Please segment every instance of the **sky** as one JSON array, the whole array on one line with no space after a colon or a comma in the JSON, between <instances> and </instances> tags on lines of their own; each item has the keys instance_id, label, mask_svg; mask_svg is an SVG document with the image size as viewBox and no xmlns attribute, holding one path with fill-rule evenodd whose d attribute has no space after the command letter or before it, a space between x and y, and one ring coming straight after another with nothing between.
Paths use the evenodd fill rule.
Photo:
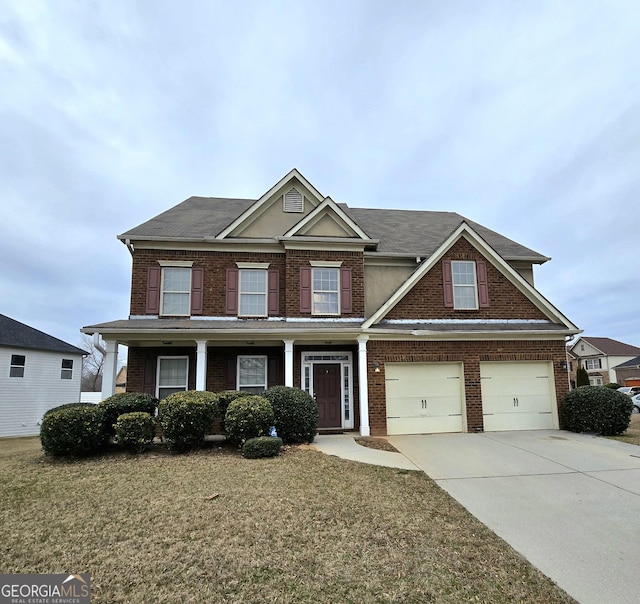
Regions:
<instances>
[{"instance_id":1,"label":"sky","mask_svg":"<svg viewBox=\"0 0 640 604\"><path fill-rule=\"evenodd\" d=\"M4 0L0 14L0 312L72 344L81 343L80 327L128 317L131 260L128 250L115 237L193 195L257 199L295 166L322 194L355 207L454 211L553 259L535 270L536 288L589 336L609 337L640 347L638 236L640 228L640 4L635 0L412 1L408 0L181 1L151 0Z\"/></svg>"}]
</instances>

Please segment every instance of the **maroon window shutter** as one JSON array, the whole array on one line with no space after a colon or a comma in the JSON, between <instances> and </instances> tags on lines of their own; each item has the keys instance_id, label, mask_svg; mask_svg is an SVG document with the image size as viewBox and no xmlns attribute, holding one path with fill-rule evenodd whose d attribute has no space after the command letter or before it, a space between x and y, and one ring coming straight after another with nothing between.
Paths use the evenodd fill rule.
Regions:
<instances>
[{"instance_id":1,"label":"maroon window shutter","mask_svg":"<svg viewBox=\"0 0 640 604\"><path fill-rule=\"evenodd\" d=\"M352 313L352 285L351 268L345 267L340 269L341 291L341 313Z\"/></svg>"},{"instance_id":2,"label":"maroon window shutter","mask_svg":"<svg viewBox=\"0 0 640 604\"><path fill-rule=\"evenodd\" d=\"M300 272L300 313L311 313L312 308L311 305L311 288L312 272L310 267L301 267Z\"/></svg>"},{"instance_id":3,"label":"maroon window shutter","mask_svg":"<svg viewBox=\"0 0 640 604\"><path fill-rule=\"evenodd\" d=\"M235 354L226 357L225 370L225 390L236 390L237 386L236 381L236 368L237 358Z\"/></svg>"},{"instance_id":4,"label":"maroon window shutter","mask_svg":"<svg viewBox=\"0 0 640 604\"><path fill-rule=\"evenodd\" d=\"M279 314L279 271L274 269L268 271L268 315L273 316Z\"/></svg>"},{"instance_id":5,"label":"maroon window shutter","mask_svg":"<svg viewBox=\"0 0 640 604\"><path fill-rule=\"evenodd\" d=\"M227 269L226 274L226 314L236 315L238 311L238 269Z\"/></svg>"},{"instance_id":6,"label":"maroon window shutter","mask_svg":"<svg viewBox=\"0 0 640 604\"><path fill-rule=\"evenodd\" d=\"M489 299L487 272L486 261L477 261L476 265L479 307L489 307L490 304Z\"/></svg>"},{"instance_id":7,"label":"maroon window shutter","mask_svg":"<svg viewBox=\"0 0 640 604\"><path fill-rule=\"evenodd\" d=\"M146 304L146 314L159 314L160 308L160 294L161 272L161 267L149 267L148 274Z\"/></svg>"},{"instance_id":8,"label":"maroon window shutter","mask_svg":"<svg viewBox=\"0 0 640 604\"><path fill-rule=\"evenodd\" d=\"M191 301L191 315L203 315L204 272L204 268L193 268L192 270Z\"/></svg>"},{"instance_id":9,"label":"maroon window shutter","mask_svg":"<svg viewBox=\"0 0 640 604\"><path fill-rule=\"evenodd\" d=\"M443 260L442 264L443 268L443 276L444 298L444 306L449 308L453 308L454 304L452 273L451 260Z\"/></svg>"},{"instance_id":10,"label":"maroon window shutter","mask_svg":"<svg viewBox=\"0 0 640 604\"><path fill-rule=\"evenodd\" d=\"M144 360L143 375L143 393L156 396L156 369L157 359L155 358L148 358Z\"/></svg>"}]
</instances>

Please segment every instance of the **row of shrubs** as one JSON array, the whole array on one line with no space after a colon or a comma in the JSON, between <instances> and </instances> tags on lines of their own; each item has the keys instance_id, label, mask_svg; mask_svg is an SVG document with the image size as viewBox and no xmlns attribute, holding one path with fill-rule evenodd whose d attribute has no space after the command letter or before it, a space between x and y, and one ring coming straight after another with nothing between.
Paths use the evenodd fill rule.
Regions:
<instances>
[{"instance_id":1,"label":"row of shrubs","mask_svg":"<svg viewBox=\"0 0 640 604\"><path fill-rule=\"evenodd\" d=\"M172 452L185 452L199 448L216 422L220 423L223 432L231 443L242 447L246 457L268 457L283 444L311 443L317 431L318 415L317 405L311 396L300 389L277 386L269 389L259 396L237 391L226 391L219 393L200 391L176 392L161 401L151 395L138 393L122 393L111 396L97 405L86 403L74 403L53 408L46 413L41 426L40 437L45 454L53 456L82 456L97 452L112 440L136 453L144 450L158 434L162 435ZM270 436L273 427L280 438ZM255 438L257 442L249 444Z\"/></svg>"}]
</instances>

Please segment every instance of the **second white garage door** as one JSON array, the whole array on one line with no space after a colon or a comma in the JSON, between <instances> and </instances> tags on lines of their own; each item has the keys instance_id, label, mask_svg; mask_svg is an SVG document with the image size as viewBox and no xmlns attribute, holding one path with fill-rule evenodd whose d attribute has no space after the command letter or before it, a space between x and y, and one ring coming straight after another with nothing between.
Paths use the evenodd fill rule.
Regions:
<instances>
[{"instance_id":1,"label":"second white garage door","mask_svg":"<svg viewBox=\"0 0 640 604\"><path fill-rule=\"evenodd\" d=\"M387 429L388 435L446 432L460 432L464 430L462 365L454 363L389 363L385 365L386 385Z\"/></svg>"},{"instance_id":2,"label":"second white garage door","mask_svg":"<svg viewBox=\"0 0 640 604\"><path fill-rule=\"evenodd\" d=\"M555 385L551 362L488 362L480 364L484 431L553 429L558 427L557 412L555 408Z\"/></svg>"}]
</instances>

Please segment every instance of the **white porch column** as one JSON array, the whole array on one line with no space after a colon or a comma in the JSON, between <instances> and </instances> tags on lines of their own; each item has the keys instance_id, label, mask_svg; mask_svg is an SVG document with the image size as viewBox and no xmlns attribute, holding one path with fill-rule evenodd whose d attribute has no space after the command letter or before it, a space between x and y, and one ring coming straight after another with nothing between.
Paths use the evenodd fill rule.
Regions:
<instances>
[{"instance_id":1,"label":"white porch column","mask_svg":"<svg viewBox=\"0 0 640 604\"><path fill-rule=\"evenodd\" d=\"M360 432L361 436L370 436L370 432L368 406L368 374L367 351L367 346L368 336L362 335L357 338L358 342L358 357L359 379L359 395L360 425Z\"/></svg>"},{"instance_id":2,"label":"white porch column","mask_svg":"<svg viewBox=\"0 0 640 604\"><path fill-rule=\"evenodd\" d=\"M196 342L197 346L196 363L196 390L201 391L206 391L206 380L207 358L207 340L201 340Z\"/></svg>"},{"instance_id":3,"label":"white porch column","mask_svg":"<svg viewBox=\"0 0 640 604\"><path fill-rule=\"evenodd\" d=\"M293 387L294 383L294 361L293 348L294 340L284 340L284 359L285 363L284 372L284 385L288 387Z\"/></svg>"},{"instance_id":4,"label":"white porch column","mask_svg":"<svg viewBox=\"0 0 640 604\"><path fill-rule=\"evenodd\" d=\"M101 395L103 400L111 396L115 393L116 377L118 361L118 342L113 340L105 340L106 347L104 355L104 360L102 382L102 391Z\"/></svg>"}]
</instances>

